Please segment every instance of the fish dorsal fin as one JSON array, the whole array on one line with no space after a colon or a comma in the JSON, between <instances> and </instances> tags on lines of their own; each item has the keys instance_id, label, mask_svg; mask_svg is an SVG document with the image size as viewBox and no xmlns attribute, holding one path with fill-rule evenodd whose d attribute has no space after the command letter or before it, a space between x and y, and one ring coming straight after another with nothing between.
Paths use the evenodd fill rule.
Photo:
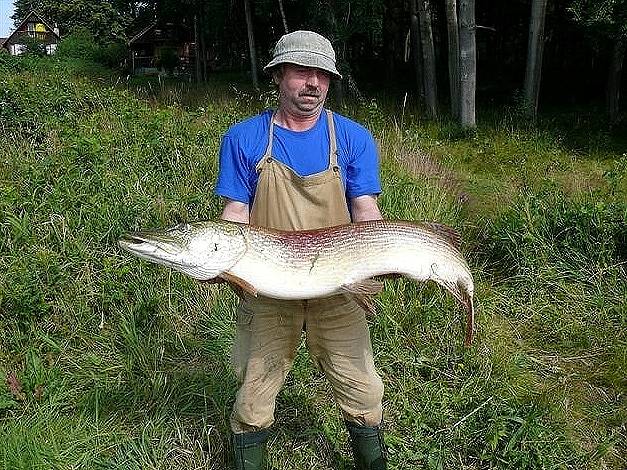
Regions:
<instances>
[{"instance_id":1,"label":"fish dorsal fin","mask_svg":"<svg viewBox=\"0 0 627 470\"><path fill-rule=\"evenodd\" d=\"M443 238L452 245L459 251L461 247L461 238L458 232L454 229L444 224L433 222L428 222L423 224L424 226L438 235Z\"/></svg>"},{"instance_id":2,"label":"fish dorsal fin","mask_svg":"<svg viewBox=\"0 0 627 470\"><path fill-rule=\"evenodd\" d=\"M253 296L257 297L258 293L257 289L251 284L245 280L226 271L220 274L219 276L230 284L234 289L238 296L242 297L241 292L247 293Z\"/></svg>"},{"instance_id":3,"label":"fish dorsal fin","mask_svg":"<svg viewBox=\"0 0 627 470\"><path fill-rule=\"evenodd\" d=\"M347 296L351 298L370 315L374 315L376 311L372 296L380 292L383 287L383 283L374 279L367 279L352 284L344 285L341 288Z\"/></svg>"}]
</instances>

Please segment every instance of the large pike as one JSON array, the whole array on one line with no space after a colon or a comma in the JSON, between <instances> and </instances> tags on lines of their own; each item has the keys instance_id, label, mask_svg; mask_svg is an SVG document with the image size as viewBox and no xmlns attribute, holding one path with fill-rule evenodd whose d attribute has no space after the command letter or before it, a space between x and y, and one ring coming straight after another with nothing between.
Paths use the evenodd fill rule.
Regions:
<instances>
[{"instance_id":1,"label":"large pike","mask_svg":"<svg viewBox=\"0 0 627 470\"><path fill-rule=\"evenodd\" d=\"M127 234L118 242L122 248L141 258L170 267L199 280L208 280L219 277L251 294L280 299L311 299L342 293L352 296L365 310L373 310L371 295L381 290L381 283L373 278L390 274L401 274L417 281L434 281L451 293L467 311L466 345L471 344L474 326L473 279L468 266L459 250L459 236L450 228L439 224L398 221L375 221L355 223L322 229L292 232L272 230L254 226L223 221L203 221L180 225L164 230L146 231Z\"/></svg>"}]
</instances>

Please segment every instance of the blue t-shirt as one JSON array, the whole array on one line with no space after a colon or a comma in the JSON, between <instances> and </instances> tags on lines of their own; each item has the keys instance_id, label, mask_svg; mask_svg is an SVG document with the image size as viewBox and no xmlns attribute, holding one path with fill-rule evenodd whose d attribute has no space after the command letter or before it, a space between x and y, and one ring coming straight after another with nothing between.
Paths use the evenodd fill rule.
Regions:
<instances>
[{"instance_id":1,"label":"blue t-shirt","mask_svg":"<svg viewBox=\"0 0 627 470\"><path fill-rule=\"evenodd\" d=\"M258 175L255 167L264 154L268 143L268 135L272 110L267 110L262 113L232 126L223 137L219 158L219 171L215 190L216 194L230 199L252 205L258 180ZM348 199L364 195L375 195L381 192L379 173L378 153L375 142L369 131L357 123L338 114L333 113L338 153L338 163ZM275 124L273 134L272 156L289 167L301 176L307 176L326 170L329 165L329 132L326 112L322 112L316 124L310 129L301 132L289 130Z\"/></svg>"}]
</instances>

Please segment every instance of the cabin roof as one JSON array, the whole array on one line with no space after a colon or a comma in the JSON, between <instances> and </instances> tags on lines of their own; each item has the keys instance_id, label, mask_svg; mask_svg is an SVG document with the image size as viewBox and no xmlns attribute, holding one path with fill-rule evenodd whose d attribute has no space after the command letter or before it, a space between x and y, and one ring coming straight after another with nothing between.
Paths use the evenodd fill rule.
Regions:
<instances>
[{"instance_id":1,"label":"cabin roof","mask_svg":"<svg viewBox=\"0 0 627 470\"><path fill-rule=\"evenodd\" d=\"M50 24L40 15L33 9L18 25L8 37L0 41L0 48L15 35L33 16L41 23L45 25L49 31L51 33L58 39L60 39L60 36Z\"/></svg>"}]
</instances>

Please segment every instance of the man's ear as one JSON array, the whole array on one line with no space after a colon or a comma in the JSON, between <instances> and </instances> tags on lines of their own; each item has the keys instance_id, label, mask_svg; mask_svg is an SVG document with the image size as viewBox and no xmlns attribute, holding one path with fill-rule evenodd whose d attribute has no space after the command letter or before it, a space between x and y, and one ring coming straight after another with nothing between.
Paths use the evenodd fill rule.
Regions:
<instances>
[{"instance_id":1,"label":"man's ear","mask_svg":"<svg viewBox=\"0 0 627 470\"><path fill-rule=\"evenodd\" d=\"M279 65L273 69L272 75L274 83L278 86L282 78L283 72L283 65Z\"/></svg>"}]
</instances>

